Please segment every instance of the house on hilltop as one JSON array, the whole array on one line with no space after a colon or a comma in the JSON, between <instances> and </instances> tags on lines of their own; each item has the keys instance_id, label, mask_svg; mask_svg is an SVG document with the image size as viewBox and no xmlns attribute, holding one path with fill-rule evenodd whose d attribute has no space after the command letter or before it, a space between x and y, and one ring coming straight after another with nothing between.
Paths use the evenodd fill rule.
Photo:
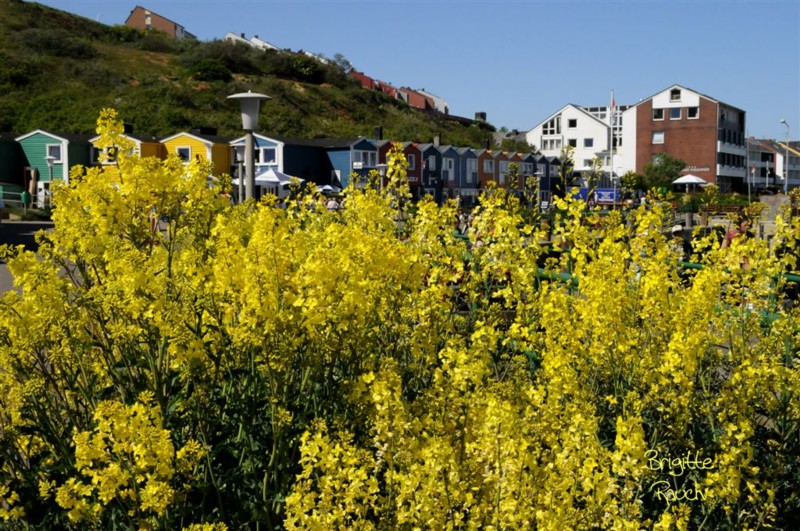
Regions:
<instances>
[{"instance_id":1,"label":"house on hilltop","mask_svg":"<svg viewBox=\"0 0 800 531\"><path fill-rule=\"evenodd\" d=\"M177 23L140 6L136 6L132 11L125 22L125 26L141 30L155 30L163 32L173 37L180 39L188 38L195 39L196 37L185 30L184 26Z\"/></svg>"},{"instance_id":2,"label":"house on hilltop","mask_svg":"<svg viewBox=\"0 0 800 531\"><path fill-rule=\"evenodd\" d=\"M223 40L236 43L243 44L263 50L280 50L280 48L264 40L260 39L257 34L248 40L244 33L236 34L232 32L228 32L224 37Z\"/></svg>"}]
</instances>

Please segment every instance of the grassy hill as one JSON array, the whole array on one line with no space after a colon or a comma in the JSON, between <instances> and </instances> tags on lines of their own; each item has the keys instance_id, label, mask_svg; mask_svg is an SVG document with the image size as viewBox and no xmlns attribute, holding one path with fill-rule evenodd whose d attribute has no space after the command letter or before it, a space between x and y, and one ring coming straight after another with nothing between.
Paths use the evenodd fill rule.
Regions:
<instances>
[{"instance_id":1,"label":"grassy hill","mask_svg":"<svg viewBox=\"0 0 800 531\"><path fill-rule=\"evenodd\" d=\"M88 19L22 0L0 0L0 130L22 133L39 128L68 133L93 133L99 109L114 106L137 133L164 136L199 126L216 127L220 135L241 135L241 123L237 105L225 100L228 95L249 90L270 95L274 98L262 107L260 129L265 134L310 138L366 136L373 137L376 126L383 126L384 138L427 142L440 133L443 143L477 147L484 146L493 129L488 123L465 126L417 111L383 94L363 89L337 66L327 66L298 53L255 50L249 46L224 42L179 41L158 33L136 31L123 26L107 26Z\"/></svg>"}]
</instances>

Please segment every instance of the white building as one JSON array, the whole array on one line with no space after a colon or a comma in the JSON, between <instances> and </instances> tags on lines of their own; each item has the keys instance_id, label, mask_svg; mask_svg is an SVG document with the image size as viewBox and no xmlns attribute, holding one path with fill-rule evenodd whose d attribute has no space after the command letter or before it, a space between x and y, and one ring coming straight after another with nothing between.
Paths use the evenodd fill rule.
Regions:
<instances>
[{"instance_id":1,"label":"white building","mask_svg":"<svg viewBox=\"0 0 800 531\"><path fill-rule=\"evenodd\" d=\"M609 171L611 164L609 145L611 128L608 123L609 107L584 107L568 104L526 133L525 138L528 143L539 148L544 156L561 156L563 147L572 146L574 167L576 171L591 169L594 158L599 158L604 171ZM624 158L622 131L622 111L628 107L616 108L614 129L616 149L613 162L614 173L621 174L631 168Z\"/></svg>"},{"instance_id":2,"label":"white building","mask_svg":"<svg viewBox=\"0 0 800 531\"><path fill-rule=\"evenodd\" d=\"M244 33L237 34L229 32L224 36L223 40L242 44L246 44L250 46L264 50L270 49L273 50L279 50L278 47L268 42L261 39L256 35L249 40L246 38Z\"/></svg>"},{"instance_id":3,"label":"white building","mask_svg":"<svg viewBox=\"0 0 800 531\"><path fill-rule=\"evenodd\" d=\"M419 93L429 98L433 101L434 107L436 110L444 114L449 114L448 102L444 99L422 89L414 89Z\"/></svg>"}]
</instances>

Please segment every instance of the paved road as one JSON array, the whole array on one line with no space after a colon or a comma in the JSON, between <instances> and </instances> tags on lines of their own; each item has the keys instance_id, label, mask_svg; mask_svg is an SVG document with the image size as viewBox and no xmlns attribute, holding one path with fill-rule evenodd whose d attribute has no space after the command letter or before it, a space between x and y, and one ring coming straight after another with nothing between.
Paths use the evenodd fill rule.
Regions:
<instances>
[{"instance_id":1,"label":"paved road","mask_svg":"<svg viewBox=\"0 0 800 531\"><path fill-rule=\"evenodd\" d=\"M35 241L35 233L41 230L47 230L53 227L52 222L34 222L12 221L4 220L0 225L0 245L4 244L17 245L24 245L26 249L34 251L38 248ZM0 261L0 293L13 289L13 283L4 261Z\"/></svg>"}]
</instances>

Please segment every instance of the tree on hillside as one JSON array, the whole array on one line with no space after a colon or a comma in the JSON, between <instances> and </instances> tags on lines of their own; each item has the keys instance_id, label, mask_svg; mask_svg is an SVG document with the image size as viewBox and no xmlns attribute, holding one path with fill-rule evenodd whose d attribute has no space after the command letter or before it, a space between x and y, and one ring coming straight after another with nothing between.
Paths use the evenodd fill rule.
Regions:
<instances>
[{"instance_id":1,"label":"tree on hillside","mask_svg":"<svg viewBox=\"0 0 800 531\"><path fill-rule=\"evenodd\" d=\"M668 186L678 177L680 172L686 167L686 163L682 160L665 153L659 153L653 155L653 161L645 165L643 171L643 184L648 189L656 187Z\"/></svg>"},{"instance_id":2,"label":"tree on hillside","mask_svg":"<svg viewBox=\"0 0 800 531\"><path fill-rule=\"evenodd\" d=\"M499 145L499 149L502 151L521 153L531 153L538 154L539 150L534 146L523 140L518 140L513 137L509 137L502 140Z\"/></svg>"},{"instance_id":3,"label":"tree on hillside","mask_svg":"<svg viewBox=\"0 0 800 531\"><path fill-rule=\"evenodd\" d=\"M349 60L341 53L336 53L333 57L333 63L338 66L346 73L354 69Z\"/></svg>"}]
</instances>

